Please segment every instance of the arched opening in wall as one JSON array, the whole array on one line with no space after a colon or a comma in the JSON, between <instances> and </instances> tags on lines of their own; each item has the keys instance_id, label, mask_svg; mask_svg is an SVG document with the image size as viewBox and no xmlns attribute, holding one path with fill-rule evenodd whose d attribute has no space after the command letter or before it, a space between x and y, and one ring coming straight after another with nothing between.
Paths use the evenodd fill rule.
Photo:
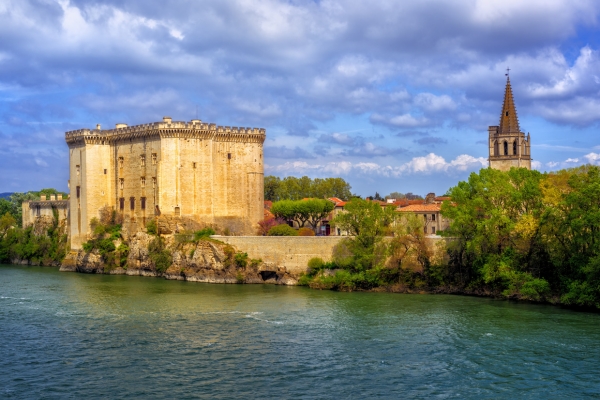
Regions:
<instances>
[{"instance_id":1,"label":"arched opening in wall","mask_svg":"<svg viewBox=\"0 0 600 400\"><path fill-rule=\"evenodd\" d=\"M517 143L515 140L513 143L513 154L516 155L517 153Z\"/></svg>"},{"instance_id":2,"label":"arched opening in wall","mask_svg":"<svg viewBox=\"0 0 600 400\"><path fill-rule=\"evenodd\" d=\"M495 142L494 140L494 156L498 156L499 154L499 147L497 139Z\"/></svg>"},{"instance_id":3,"label":"arched opening in wall","mask_svg":"<svg viewBox=\"0 0 600 400\"><path fill-rule=\"evenodd\" d=\"M504 141L504 155L508 155L508 142L506 141Z\"/></svg>"},{"instance_id":4,"label":"arched opening in wall","mask_svg":"<svg viewBox=\"0 0 600 400\"><path fill-rule=\"evenodd\" d=\"M175 207L174 211L175 215L176 216L180 216L181 214L180 207Z\"/></svg>"},{"instance_id":5,"label":"arched opening in wall","mask_svg":"<svg viewBox=\"0 0 600 400\"><path fill-rule=\"evenodd\" d=\"M522 153L520 154L526 155L526 146L524 140L522 143Z\"/></svg>"}]
</instances>

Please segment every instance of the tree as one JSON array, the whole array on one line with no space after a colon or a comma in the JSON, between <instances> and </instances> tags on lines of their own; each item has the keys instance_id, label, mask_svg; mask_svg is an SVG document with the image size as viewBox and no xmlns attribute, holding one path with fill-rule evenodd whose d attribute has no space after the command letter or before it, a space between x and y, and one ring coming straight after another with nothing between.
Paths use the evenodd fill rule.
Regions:
<instances>
[{"instance_id":1,"label":"tree","mask_svg":"<svg viewBox=\"0 0 600 400\"><path fill-rule=\"evenodd\" d=\"M393 206L389 206L383 207L376 203L359 199L352 199L344 208L346 212L338 214L331 223L337 227L348 232L352 237L348 239L348 248L352 254L352 268L357 271L364 271L372 268L385 262L385 246L380 246L383 237L390 232L392 224L396 218L396 214Z\"/></svg>"},{"instance_id":2,"label":"tree","mask_svg":"<svg viewBox=\"0 0 600 400\"><path fill-rule=\"evenodd\" d=\"M300 178L292 177L287 177L283 179L273 176L266 176L264 182L265 200L275 201L286 200L299 200L307 198L322 198L336 197L345 200L351 199L352 195L350 191L351 187L343 178L316 178L313 180L306 176Z\"/></svg>"},{"instance_id":3,"label":"tree","mask_svg":"<svg viewBox=\"0 0 600 400\"><path fill-rule=\"evenodd\" d=\"M318 223L330 214L334 210L335 204L329 200L319 199L310 199L305 201L307 204L308 217L308 222L312 227L313 231L316 231Z\"/></svg>"},{"instance_id":4,"label":"tree","mask_svg":"<svg viewBox=\"0 0 600 400\"><path fill-rule=\"evenodd\" d=\"M264 179L264 199L270 201L276 201L280 200L280 196L279 192L280 190L281 180L279 177L271 176L266 176Z\"/></svg>"}]
</instances>

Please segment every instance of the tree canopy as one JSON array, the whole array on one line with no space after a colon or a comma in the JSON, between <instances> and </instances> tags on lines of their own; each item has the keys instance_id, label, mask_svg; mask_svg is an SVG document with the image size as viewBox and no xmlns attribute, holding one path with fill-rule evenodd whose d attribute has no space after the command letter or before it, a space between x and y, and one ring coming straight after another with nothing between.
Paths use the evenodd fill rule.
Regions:
<instances>
[{"instance_id":1,"label":"tree canopy","mask_svg":"<svg viewBox=\"0 0 600 400\"><path fill-rule=\"evenodd\" d=\"M286 200L300 200L306 198L315 198L322 199L332 197L336 197L344 200L352 198L351 187L343 178L318 178L312 179L306 176L300 178L292 177L281 178L274 176L266 176L264 179L264 196L265 200L275 201Z\"/></svg>"}]
</instances>

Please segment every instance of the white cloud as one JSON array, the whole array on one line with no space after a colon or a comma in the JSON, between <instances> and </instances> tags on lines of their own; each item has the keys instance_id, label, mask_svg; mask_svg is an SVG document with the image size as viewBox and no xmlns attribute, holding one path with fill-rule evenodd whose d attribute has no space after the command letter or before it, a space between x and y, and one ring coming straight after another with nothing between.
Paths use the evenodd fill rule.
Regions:
<instances>
[{"instance_id":1,"label":"white cloud","mask_svg":"<svg viewBox=\"0 0 600 400\"><path fill-rule=\"evenodd\" d=\"M584 156L588 163L596 165L600 165L600 154L592 152Z\"/></svg>"},{"instance_id":2,"label":"white cloud","mask_svg":"<svg viewBox=\"0 0 600 400\"><path fill-rule=\"evenodd\" d=\"M341 175L358 174L391 177L397 177L416 174L416 175L437 173L452 174L456 172L461 172L469 170L476 170L487 166L487 160L482 157L474 157L469 155L463 154L448 162L442 157L433 153L420 157L416 157L408 162L398 166L381 165L376 163L365 162L351 163L346 161L342 162L332 162L324 164L309 163L303 162L289 162L279 165L265 165L266 170L270 173L289 174L295 174L314 173L312 174L330 173Z\"/></svg>"}]
</instances>

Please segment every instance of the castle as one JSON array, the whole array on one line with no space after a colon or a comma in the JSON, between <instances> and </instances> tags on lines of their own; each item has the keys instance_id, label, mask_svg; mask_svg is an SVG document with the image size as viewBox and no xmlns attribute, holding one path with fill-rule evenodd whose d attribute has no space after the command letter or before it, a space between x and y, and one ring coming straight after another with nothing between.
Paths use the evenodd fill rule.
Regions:
<instances>
[{"instance_id":1,"label":"castle","mask_svg":"<svg viewBox=\"0 0 600 400\"><path fill-rule=\"evenodd\" d=\"M531 169L531 155L530 151L531 143L529 134L525 135L520 129L509 77L507 74L507 79L503 106L500 118L500 126L489 126L488 130L489 134L489 167L507 172L511 167L517 167Z\"/></svg>"},{"instance_id":2,"label":"castle","mask_svg":"<svg viewBox=\"0 0 600 400\"><path fill-rule=\"evenodd\" d=\"M70 176L69 184L71 193L69 200L71 249L77 250L88 239L91 219L100 217L100 210L107 207L122 215L124 230L132 234L143 229L151 218L171 220L186 226L185 222L195 222L201 225L212 225L228 229L235 234L252 233L256 224L263 218L263 183L264 175L263 144L266 134L264 129L215 126L201 121L178 122L164 116L163 121L129 127L125 124L116 124L115 129L102 130L99 124L95 130L85 129L66 132L65 138L69 148Z\"/></svg>"}]
</instances>

